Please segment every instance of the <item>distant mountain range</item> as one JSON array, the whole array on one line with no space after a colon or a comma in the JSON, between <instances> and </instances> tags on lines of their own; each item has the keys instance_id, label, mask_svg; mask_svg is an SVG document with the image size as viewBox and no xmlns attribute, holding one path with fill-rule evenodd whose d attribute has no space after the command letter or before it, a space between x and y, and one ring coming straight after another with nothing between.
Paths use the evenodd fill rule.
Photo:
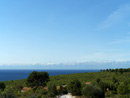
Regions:
<instances>
[{"instance_id":1,"label":"distant mountain range","mask_svg":"<svg viewBox=\"0 0 130 98\"><path fill-rule=\"evenodd\" d=\"M37 64L31 65L33 64L27 65L18 65L20 64L16 65L0 65L0 69L100 69L115 68L129 68L130 66L130 61L125 61L119 62L115 61L112 61L108 62L90 62L74 63L68 63L64 64L66 63L52 64Z\"/></svg>"}]
</instances>

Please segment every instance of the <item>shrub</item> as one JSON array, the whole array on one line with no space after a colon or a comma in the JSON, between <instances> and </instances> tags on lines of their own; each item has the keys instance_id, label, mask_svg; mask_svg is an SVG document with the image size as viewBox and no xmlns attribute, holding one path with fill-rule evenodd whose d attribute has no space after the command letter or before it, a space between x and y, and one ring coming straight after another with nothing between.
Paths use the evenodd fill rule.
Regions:
<instances>
[{"instance_id":1,"label":"shrub","mask_svg":"<svg viewBox=\"0 0 130 98\"><path fill-rule=\"evenodd\" d=\"M14 94L12 93L6 93L5 96L5 98L16 98Z\"/></svg>"},{"instance_id":2,"label":"shrub","mask_svg":"<svg viewBox=\"0 0 130 98\"><path fill-rule=\"evenodd\" d=\"M37 88L35 92L36 94L45 95L47 94L47 91L41 88Z\"/></svg>"},{"instance_id":3,"label":"shrub","mask_svg":"<svg viewBox=\"0 0 130 98\"><path fill-rule=\"evenodd\" d=\"M48 96L51 97L55 97L57 94L56 85L53 83L49 83L48 86L48 93L49 91Z\"/></svg>"},{"instance_id":4,"label":"shrub","mask_svg":"<svg viewBox=\"0 0 130 98\"><path fill-rule=\"evenodd\" d=\"M71 94L72 92L72 95L76 96L77 95L81 95L81 84L79 80L74 80L70 82L68 86L68 90L69 90Z\"/></svg>"},{"instance_id":5,"label":"shrub","mask_svg":"<svg viewBox=\"0 0 130 98\"><path fill-rule=\"evenodd\" d=\"M120 83L120 84L117 89L117 92L120 94L126 94L128 92L128 88L127 85L123 84L125 83Z\"/></svg>"},{"instance_id":6,"label":"shrub","mask_svg":"<svg viewBox=\"0 0 130 98\"><path fill-rule=\"evenodd\" d=\"M89 85L88 85L84 87L82 92L84 96L86 96L87 98L91 98L89 97L94 98L105 98L104 93L102 90L95 86Z\"/></svg>"},{"instance_id":7,"label":"shrub","mask_svg":"<svg viewBox=\"0 0 130 98\"><path fill-rule=\"evenodd\" d=\"M130 98L130 95L124 95L122 96L120 97L122 98Z\"/></svg>"},{"instance_id":8,"label":"shrub","mask_svg":"<svg viewBox=\"0 0 130 98\"><path fill-rule=\"evenodd\" d=\"M65 87L60 86L60 89L58 90L58 94L67 94L68 92L67 88Z\"/></svg>"},{"instance_id":9,"label":"shrub","mask_svg":"<svg viewBox=\"0 0 130 98\"><path fill-rule=\"evenodd\" d=\"M6 86L5 83L1 82L0 83L0 89L3 91L4 90Z\"/></svg>"},{"instance_id":10,"label":"shrub","mask_svg":"<svg viewBox=\"0 0 130 98\"><path fill-rule=\"evenodd\" d=\"M98 83L102 80L99 78L97 78L96 81Z\"/></svg>"}]
</instances>

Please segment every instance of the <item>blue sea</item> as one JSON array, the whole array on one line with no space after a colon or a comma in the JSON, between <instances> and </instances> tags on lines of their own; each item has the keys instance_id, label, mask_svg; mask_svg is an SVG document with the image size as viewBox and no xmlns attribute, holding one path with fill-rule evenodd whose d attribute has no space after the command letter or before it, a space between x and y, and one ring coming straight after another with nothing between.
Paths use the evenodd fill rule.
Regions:
<instances>
[{"instance_id":1,"label":"blue sea","mask_svg":"<svg viewBox=\"0 0 130 98\"><path fill-rule=\"evenodd\" d=\"M15 80L22 79L26 79L31 72L34 71L40 71L38 72L44 71L48 72L50 76L58 75L69 74L78 73L93 72L99 72L99 70L0 70L0 81Z\"/></svg>"}]
</instances>

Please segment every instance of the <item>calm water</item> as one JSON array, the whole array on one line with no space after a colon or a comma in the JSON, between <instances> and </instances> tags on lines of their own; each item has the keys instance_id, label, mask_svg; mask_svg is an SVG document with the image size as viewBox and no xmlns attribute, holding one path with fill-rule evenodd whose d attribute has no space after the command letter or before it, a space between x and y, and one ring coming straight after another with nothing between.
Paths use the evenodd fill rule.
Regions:
<instances>
[{"instance_id":1,"label":"calm water","mask_svg":"<svg viewBox=\"0 0 130 98\"><path fill-rule=\"evenodd\" d=\"M26 79L31 72L34 71L34 70L0 70L0 81L13 80L22 79ZM40 71L38 72L44 71L48 72L50 76L57 75L69 74L76 73L92 72L97 72L100 70L35 70L36 71Z\"/></svg>"}]
</instances>

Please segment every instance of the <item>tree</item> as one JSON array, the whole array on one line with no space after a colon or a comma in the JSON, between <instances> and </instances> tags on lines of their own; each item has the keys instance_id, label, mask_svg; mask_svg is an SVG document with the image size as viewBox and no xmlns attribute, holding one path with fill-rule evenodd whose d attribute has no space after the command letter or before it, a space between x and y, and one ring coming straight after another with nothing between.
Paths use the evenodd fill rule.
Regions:
<instances>
[{"instance_id":1,"label":"tree","mask_svg":"<svg viewBox=\"0 0 130 98\"><path fill-rule=\"evenodd\" d=\"M91 85L88 85L84 87L82 92L84 96L86 96L88 98L105 98L104 93L102 90L95 86Z\"/></svg>"},{"instance_id":2,"label":"tree","mask_svg":"<svg viewBox=\"0 0 130 98\"><path fill-rule=\"evenodd\" d=\"M106 92L104 91L107 91L107 89L111 90L115 90L116 88L114 87L116 87L114 83L109 82L105 82L101 81L98 85L102 90L102 91Z\"/></svg>"},{"instance_id":3,"label":"tree","mask_svg":"<svg viewBox=\"0 0 130 98\"><path fill-rule=\"evenodd\" d=\"M118 81L114 76L112 80L113 83L117 83Z\"/></svg>"},{"instance_id":4,"label":"tree","mask_svg":"<svg viewBox=\"0 0 130 98\"><path fill-rule=\"evenodd\" d=\"M120 74L123 74L123 69L121 69L123 68L119 69Z\"/></svg>"},{"instance_id":5,"label":"tree","mask_svg":"<svg viewBox=\"0 0 130 98\"><path fill-rule=\"evenodd\" d=\"M49 83L48 86L49 97L55 97L56 93L57 95L56 85L53 83Z\"/></svg>"},{"instance_id":6,"label":"tree","mask_svg":"<svg viewBox=\"0 0 130 98\"><path fill-rule=\"evenodd\" d=\"M18 91L21 91L23 87L24 86L22 86L19 84L16 85L12 88L16 90Z\"/></svg>"},{"instance_id":7,"label":"tree","mask_svg":"<svg viewBox=\"0 0 130 98\"><path fill-rule=\"evenodd\" d=\"M68 86L69 91L71 92L69 93L73 93L71 94L75 96L76 95L81 95L81 84L79 80L74 80L70 82Z\"/></svg>"},{"instance_id":8,"label":"tree","mask_svg":"<svg viewBox=\"0 0 130 98\"><path fill-rule=\"evenodd\" d=\"M100 83L101 79L99 78L97 78L96 81L98 83Z\"/></svg>"},{"instance_id":9,"label":"tree","mask_svg":"<svg viewBox=\"0 0 130 98\"><path fill-rule=\"evenodd\" d=\"M106 88L110 88L109 84L105 82L101 81L99 84L99 86L104 92L108 89Z\"/></svg>"},{"instance_id":10,"label":"tree","mask_svg":"<svg viewBox=\"0 0 130 98\"><path fill-rule=\"evenodd\" d=\"M6 93L2 95L2 97L0 95L0 98L15 98L17 97L12 93Z\"/></svg>"},{"instance_id":11,"label":"tree","mask_svg":"<svg viewBox=\"0 0 130 98\"><path fill-rule=\"evenodd\" d=\"M60 89L57 90L57 91L59 95L66 94L68 93L68 91L66 87L63 87L61 84Z\"/></svg>"},{"instance_id":12,"label":"tree","mask_svg":"<svg viewBox=\"0 0 130 98\"><path fill-rule=\"evenodd\" d=\"M35 87L36 88L40 86L45 86L46 84L49 80L49 74L46 72L41 72L33 71L28 77L26 81L27 85L27 86L31 87Z\"/></svg>"},{"instance_id":13,"label":"tree","mask_svg":"<svg viewBox=\"0 0 130 98\"><path fill-rule=\"evenodd\" d=\"M118 73L118 69L115 69L115 73L117 74Z\"/></svg>"},{"instance_id":14,"label":"tree","mask_svg":"<svg viewBox=\"0 0 130 98\"><path fill-rule=\"evenodd\" d=\"M0 89L3 91L4 90L6 86L5 83L1 82L0 83Z\"/></svg>"},{"instance_id":15,"label":"tree","mask_svg":"<svg viewBox=\"0 0 130 98\"><path fill-rule=\"evenodd\" d=\"M123 83L120 83L120 84L117 89L117 92L120 94L124 94L128 93L128 86Z\"/></svg>"}]
</instances>

